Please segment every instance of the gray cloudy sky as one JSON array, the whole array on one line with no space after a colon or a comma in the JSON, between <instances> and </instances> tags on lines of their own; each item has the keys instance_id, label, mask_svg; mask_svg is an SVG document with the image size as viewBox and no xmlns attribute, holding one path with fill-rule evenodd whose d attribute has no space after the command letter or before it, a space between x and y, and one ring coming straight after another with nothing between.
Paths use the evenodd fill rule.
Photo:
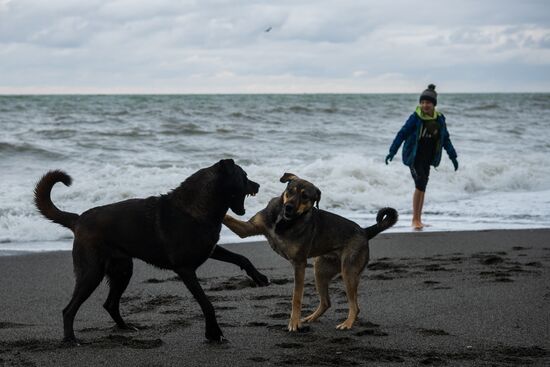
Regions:
<instances>
[{"instance_id":1,"label":"gray cloudy sky","mask_svg":"<svg viewBox=\"0 0 550 367\"><path fill-rule=\"evenodd\" d=\"M137 0L0 0L0 93L298 93L321 92L419 92L430 82L437 84L440 92L473 92L550 91L550 0L504 1L500 0L356 1L289 0L273 1L219 0L215 1Z\"/></svg>"}]
</instances>

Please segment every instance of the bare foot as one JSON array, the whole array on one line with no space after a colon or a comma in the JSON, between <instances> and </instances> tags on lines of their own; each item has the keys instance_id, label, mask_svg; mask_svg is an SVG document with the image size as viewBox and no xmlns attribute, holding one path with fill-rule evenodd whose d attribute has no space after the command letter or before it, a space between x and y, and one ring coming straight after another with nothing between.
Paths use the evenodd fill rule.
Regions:
<instances>
[{"instance_id":1,"label":"bare foot","mask_svg":"<svg viewBox=\"0 0 550 367\"><path fill-rule=\"evenodd\" d=\"M413 220L411 226L412 226L414 230L422 230L424 228L424 224L423 223L419 221Z\"/></svg>"}]
</instances>

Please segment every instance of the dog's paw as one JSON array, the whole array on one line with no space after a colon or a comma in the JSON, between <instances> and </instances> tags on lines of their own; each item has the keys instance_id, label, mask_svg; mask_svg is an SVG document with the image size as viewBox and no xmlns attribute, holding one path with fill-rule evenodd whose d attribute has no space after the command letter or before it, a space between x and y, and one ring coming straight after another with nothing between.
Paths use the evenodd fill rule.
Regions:
<instances>
[{"instance_id":1,"label":"dog's paw","mask_svg":"<svg viewBox=\"0 0 550 367\"><path fill-rule=\"evenodd\" d=\"M251 277L258 286L261 287L268 286L270 283L268 278L264 275L258 272L256 274L252 274Z\"/></svg>"},{"instance_id":2,"label":"dog's paw","mask_svg":"<svg viewBox=\"0 0 550 367\"><path fill-rule=\"evenodd\" d=\"M302 323L310 323L316 321L320 317L315 314L312 314L306 317L301 320Z\"/></svg>"},{"instance_id":3,"label":"dog's paw","mask_svg":"<svg viewBox=\"0 0 550 367\"><path fill-rule=\"evenodd\" d=\"M207 335L207 338L206 343L213 344L224 344L229 343L229 340L222 335L217 338L214 338L210 339Z\"/></svg>"},{"instance_id":4,"label":"dog's paw","mask_svg":"<svg viewBox=\"0 0 550 367\"><path fill-rule=\"evenodd\" d=\"M113 327L117 330L127 332L134 332L139 331L139 328L134 325L130 324L118 325L118 324Z\"/></svg>"},{"instance_id":5,"label":"dog's paw","mask_svg":"<svg viewBox=\"0 0 550 367\"><path fill-rule=\"evenodd\" d=\"M294 333L307 333L311 331L311 327L307 325L304 325L300 324L295 330L291 330L289 325L288 331Z\"/></svg>"},{"instance_id":6,"label":"dog's paw","mask_svg":"<svg viewBox=\"0 0 550 367\"><path fill-rule=\"evenodd\" d=\"M353 320L347 319L347 320L340 324L336 326L336 329L341 330L347 330L351 329L353 325L355 320Z\"/></svg>"},{"instance_id":7,"label":"dog's paw","mask_svg":"<svg viewBox=\"0 0 550 367\"><path fill-rule=\"evenodd\" d=\"M211 330L206 330L205 336L208 342L222 343L227 341L218 327L215 328Z\"/></svg>"},{"instance_id":8,"label":"dog's paw","mask_svg":"<svg viewBox=\"0 0 550 367\"><path fill-rule=\"evenodd\" d=\"M63 347L77 347L81 346L81 342L74 337L65 337L64 339L63 337L62 343L61 341Z\"/></svg>"},{"instance_id":9,"label":"dog's paw","mask_svg":"<svg viewBox=\"0 0 550 367\"><path fill-rule=\"evenodd\" d=\"M302 325L299 319L293 320L295 319L291 319L289 322L288 327L288 331L291 332L298 332L301 328L302 330Z\"/></svg>"}]
</instances>

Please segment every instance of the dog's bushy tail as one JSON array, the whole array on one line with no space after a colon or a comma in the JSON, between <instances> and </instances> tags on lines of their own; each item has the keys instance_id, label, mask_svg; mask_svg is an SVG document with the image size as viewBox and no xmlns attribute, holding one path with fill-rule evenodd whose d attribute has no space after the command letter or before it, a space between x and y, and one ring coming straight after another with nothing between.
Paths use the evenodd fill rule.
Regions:
<instances>
[{"instance_id":1,"label":"dog's bushy tail","mask_svg":"<svg viewBox=\"0 0 550 367\"><path fill-rule=\"evenodd\" d=\"M51 199L51 191L54 185L58 182L62 182L67 186L71 185L72 181L71 177L63 171L58 170L54 170L46 173L38 182L34 191L34 201L37 208L41 214L52 221L70 229L74 231L75 224L79 217L77 214L62 211L54 205Z\"/></svg>"},{"instance_id":2,"label":"dog's bushy tail","mask_svg":"<svg viewBox=\"0 0 550 367\"><path fill-rule=\"evenodd\" d=\"M379 210L376 219L377 223L371 226L364 229L367 236L369 240L377 235L381 232L393 226L397 222L398 218L398 212L392 208L387 207Z\"/></svg>"}]
</instances>

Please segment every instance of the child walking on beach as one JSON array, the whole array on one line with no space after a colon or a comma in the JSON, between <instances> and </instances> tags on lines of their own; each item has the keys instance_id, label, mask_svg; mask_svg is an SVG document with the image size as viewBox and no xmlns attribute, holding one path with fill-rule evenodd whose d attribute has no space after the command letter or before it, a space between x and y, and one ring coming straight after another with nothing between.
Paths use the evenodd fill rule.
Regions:
<instances>
[{"instance_id":1,"label":"child walking on beach","mask_svg":"<svg viewBox=\"0 0 550 367\"><path fill-rule=\"evenodd\" d=\"M385 159L386 164L391 161L404 141L402 153L403 163L409 167L415 184L415 190L413 196L413 208L412 227L418 231L424 227L421 218L423 203L430 170L430 165L436 167L440 164L443 147L446 151L453 164L455 172L458 168L457 154L451 142L443 114L435 110L437 103L437 94L435 90L435 85L431 84L421 93L419 100L419 105L411 115L397 134Z\"/></svg>"}]
</instances>

